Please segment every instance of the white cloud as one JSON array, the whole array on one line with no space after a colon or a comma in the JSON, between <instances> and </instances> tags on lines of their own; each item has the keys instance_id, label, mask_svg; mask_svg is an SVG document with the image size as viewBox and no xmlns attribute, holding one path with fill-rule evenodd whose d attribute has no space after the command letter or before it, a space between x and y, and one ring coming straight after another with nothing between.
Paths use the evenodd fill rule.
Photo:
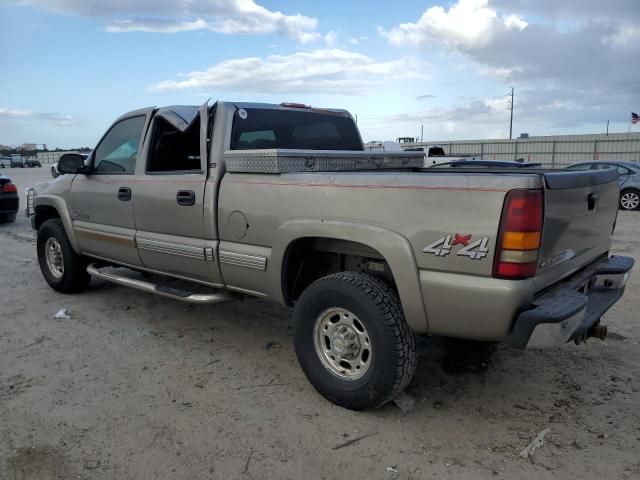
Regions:
<instances>
[{"instance_id":1,"label":"white cloud","mask_svg":"<svg viewBox=\"0 0 640 480\"><path fill-rule=\"evenodd\" d=\"M32 112L28 110L12 109L5 107L0 107L0 118L23 118L32 115Z\"/></svg>"},{"instance_id":2,"label":"white cloud","mask_svg":"<svg viewBox=\"0 0 640 480\"><path fill-rule=\"evenodd\" d=\"M357 45L369 39L369 37L365 36L361 36L359 37L353 37L348 39L349 43L353 45Z\"/></svg>"},{"instance_id":3,"label":"white cloud","mask_svg":"<svg viewBox=\"0 0 640 480\"><path fill-rule=\"evenodd\" d=\"M361 54L339 49L318 49L310 51L299 52L289 55L272 55L265 57L248 57L223 61L203 71L196 71L181 75L184 79L162 81L150 86L149 90L154 92L172 90L206 88L250 92L323 93L353 95L367 93L387 80L395 79L426 78L420 70L420 64L415 59L407 57L392 61L380 62Z\"/></svg>"},{"instance_id":4,"label":"white cloud","mask_svg":"<svg viewBox=\"0 0 640 480\"><path fill-rule=\"evenodd\" d=\"M207 23L202 19L198 19L192 22L174 22L170 20L152 19L132 19L128 20L117 20L107 23L105 30L112 33L135 32L173 33L199 30L208 28Z\"/></svg>"},{"instance_id":5,"label":"white cloud","mask_svg":"<svg viewBox=\"0 0 640 480\"><path fill-rule=\"evenodd\" d=\"M324 36L324 41L327 46L332 48L336 46L338 34L334 31L328 31Z\"/></svg>"},{"instance_id":6,"label":"white cloud","mask_svg":"<svg viewBox=\"0 0 640 480\"><path fill-rule=\"evenodd\" d=\"M417 21L400 24L388 29L378 29L391 45L438 48L463 54L475 64L480 74L488 74L498 80L521 85L536 82L549 82L567 87L588 84L604 84L640 76L640 8L633 9L628 5L639 0L611 0L611 4L602 4L601 0L513 0L459 0L448 9L438 6L429 7ZM533 16L524 17L524 12Z\"/></svg>"},{"instance_id":7,"label":"white cloud","mask_svg":"<svg viewBox=\"0 0 640 480\"><path fill-rule=\"evenodd\" d=\"M106 19L106 31L117 33L138 31L147 32L174 33L204 29L229 34L254 34L277 33L287 36L300 43L306 43L321 38L317 30L317 19L299 14L288 15L278 11L270 10L252 0L61 0L21 0L22 4L37 6L50 10Z\"/></svg>"},{"instance_id":8,"label":"white cloud","mask_svg":"<svg viewBox=\"0 0 640 480\"><path fill-rule=\"evenodd\" d=\"M450 47L457 48L471 48L480 45L486 45L497 30L515 28L522 30L527 26L526 22L515 15L510 15L504 18L500 18L495 9L488 6L489 0L460 0L447 10L440 6L433 6L427 9L416 23L404 23L387 31L379 29L380 33L387 38L392 45L400 46L404 45L419 46L435 41L441 42Z\"/></svg>"},{"instance_id":9,"label":"white cloud","mask_svg":"<svg viewBox=\"0 0 640 480\"><path fill-rule=\"evenodd\" d=\"M520 30L524 30L529 24L519 16L514 14L510 14L504 18L504 25L509 29L514 28Z\"/></svg>"},{"instance_id":10,"label":"white cloud","mask_svg":"<svg viewBox=\"0 0 640 480\"><path fill-rule=\"evenodd\" d=\"M640 42L640 25L624 25L619 27L618 31L609 36L604 38L604 42L610 44L615 47L625 47L634 43Z\"/></svg>"},{"instance_id":11,"label":"white cloud","mask_svg":"<svg viewBox=\"0 0 640 480\"><path fill-rule=\"evenodd\" d=\"M15 121L36 120L55 123L58 124L68 124L73 120L71 116L55 113L40 113L25 109L14 109L6 107L0 107L0 120Z\"/></svg>"}]
</instances>

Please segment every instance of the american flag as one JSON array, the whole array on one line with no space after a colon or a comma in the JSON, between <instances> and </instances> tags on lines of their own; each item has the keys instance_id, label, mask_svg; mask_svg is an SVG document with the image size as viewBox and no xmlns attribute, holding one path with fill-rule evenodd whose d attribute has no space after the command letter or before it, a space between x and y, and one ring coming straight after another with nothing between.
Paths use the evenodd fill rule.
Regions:
<instances>
[{"instance_id":1,"label":"american flag","mask_svg":"<svg viewBox=\"0 0 640 480\"><path fill-rule=\"evenodd\" d=\"M640 123L640 115L636 114L638 113L631 112L631 124L636 124Z\"/></svg>"}]
</instances>

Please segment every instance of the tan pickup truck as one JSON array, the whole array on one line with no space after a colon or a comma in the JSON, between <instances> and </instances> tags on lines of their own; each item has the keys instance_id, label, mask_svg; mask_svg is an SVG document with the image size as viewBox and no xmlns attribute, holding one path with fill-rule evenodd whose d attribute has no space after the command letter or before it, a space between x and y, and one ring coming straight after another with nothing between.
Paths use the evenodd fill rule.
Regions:
<instances>
[{"instance_id":1,"label":"tan pickup truck","mask_svg":"<svg viewBox=\"0 0 640 480\"><path fill-rule=\"evenodd\" d=\"M37 232L37 251L42 274L51 287L63 293L81 292L93 277L186 302L219 303L245 294L293 306L294 342L299 362L312 385L327 399L353 410L374 407L389 401L408 384L416 367L415 335L437 335L481 341L504 341L515 347L548 347L607 334L600 317L622 296L633 259L609 255L619 197L616 170L556 171L528 168L424 169L422 152L366 152L350 113L293 104L270 105L219 101L212 106L149 108L122 115L107 131L85 163L79 155L67 155L59 161L60 178L28 190L28 213Z\"/></svg>"}]
</instances>

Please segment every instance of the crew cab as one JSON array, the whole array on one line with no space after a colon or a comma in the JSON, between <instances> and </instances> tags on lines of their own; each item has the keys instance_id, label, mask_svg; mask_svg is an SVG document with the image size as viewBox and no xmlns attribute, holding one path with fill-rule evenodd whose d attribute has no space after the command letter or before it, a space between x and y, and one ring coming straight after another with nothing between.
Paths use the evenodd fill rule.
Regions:
<instances>
[{"instance_id":1,"label":"crew cab","mask_svg":"<svg viewBox=\"0 0 640 480\"><path fill-rule=\"evenodd\" d=\"M344 110L318 109L296 104L275 105L218 101L213 105L148 108L124 114L107 130L85 163L80 155L64 155L57 166L64 175L28 191L28 213L37 232L37 253L42 274L50 286L63 294L84 291L92 277L185 302L214 304L249 295L293 307L293 341L302 370L318 392L337 404L354 410L384 405L406 387L417 367L415 335L438 335L487 342L506 342L517 348L551 347L607 334L600 317L622 296L633 259L609 254L618 205L617 170L564 171L529 168L424 168L424 152L366 152L352 116Z\"/></svg>"}]
</instances>

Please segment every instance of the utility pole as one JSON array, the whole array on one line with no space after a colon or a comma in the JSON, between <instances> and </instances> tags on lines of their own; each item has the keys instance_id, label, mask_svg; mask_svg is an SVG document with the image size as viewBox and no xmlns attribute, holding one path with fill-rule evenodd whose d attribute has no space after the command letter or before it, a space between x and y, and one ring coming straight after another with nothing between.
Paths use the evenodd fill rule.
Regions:
<instances>
[{"instance_id":1,"label":"utility pole","mask_svg":"<svg viewBox=\"0 0 640 480\"><path fill-rule=\"evenodd\" d=\"M422 144L423 140L424 126L422 123L421 128L421 135L420 140Z\"/></svg>"},{"instance_id":2,"label":"utility pole","mask_svg":"<svg viewBox=\"0 0 640 480\"><path fill-rule=\"evenodd\" d=\"M512 137L513 117L514 101L514 89L512 86L510 96L511 96L510 107L510 123L509 138L511 141Z\"/></svg>"},{"instance_id":3,"label":"utility pole","mask_svg":"<svg viewBox=\"0 0 640 480\"><path fill-rule=\"evenodd\" d=\"M607 120L606 135L607 137L609 133L609 120Z\"/></svg>"}]
</instances>

